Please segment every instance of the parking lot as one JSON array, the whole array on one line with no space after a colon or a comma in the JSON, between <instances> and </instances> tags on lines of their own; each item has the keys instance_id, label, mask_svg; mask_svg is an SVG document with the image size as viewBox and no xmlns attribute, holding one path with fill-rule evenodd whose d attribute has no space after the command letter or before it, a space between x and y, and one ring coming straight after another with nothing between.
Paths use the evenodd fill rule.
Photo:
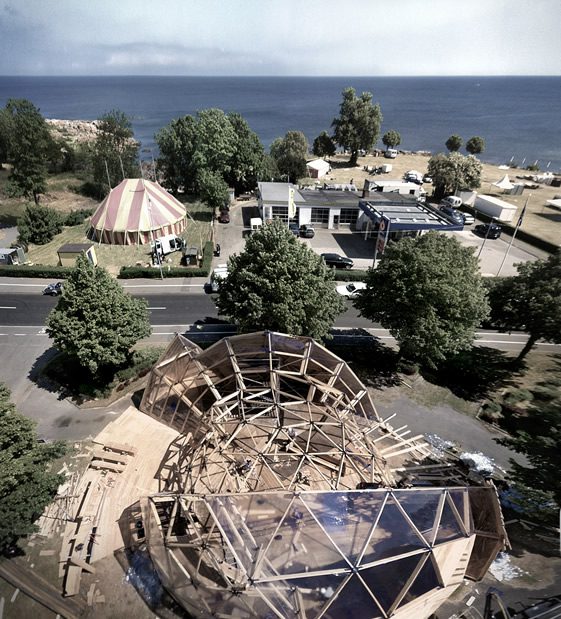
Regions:
<instances>
[{"instance_id":1,"label":"parking lot","mask_svg":"<svg viewBox=\"0 0 561 619\"><path fill-rule=\"evenodd\" d=\"M346 229L332 230L316 228L314 238L300 240L308 245L317 253L336 253L352 258L355 269L364 269L373 266L375 238L365 240L363 234ZM236 203L230 210L231 220L228 224L216 223L215 237L221 248L221 256L214 258L213 265L225 263L230 255L243 251L250 217L258 216L256 201ZM480 256L481 273L485 276L497 276L512 237L504 235L498 239L484 239L472 233L473 226L466 226L464 230L446 233L455 236L462 245L474 248L476 255L482 250ZM500 273L503 276L516 275L516 263L531 261L544 257L546 253L516 240L509 251Z\"/></svg>"}]
</instances>

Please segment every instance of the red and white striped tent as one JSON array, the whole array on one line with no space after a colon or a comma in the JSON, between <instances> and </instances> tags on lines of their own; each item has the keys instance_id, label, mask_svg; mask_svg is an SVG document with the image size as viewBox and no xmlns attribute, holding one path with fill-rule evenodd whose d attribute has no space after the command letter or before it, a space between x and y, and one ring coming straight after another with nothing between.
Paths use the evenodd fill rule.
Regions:
<instances>
[{"instance_id":1,"label":"red and white striped tent","mask_svg":"<svg viewBox=\"0 0 561 619\"><path fill-rule=\"evenodd\" d=\"M109 193L92 216L88 235L90 239L104 243L122 245L149 243L154 238L170 234L180 234L186 227L186 208L175 198L157 183L141 179L125 179Z\"/></svg>"}]
</instances>

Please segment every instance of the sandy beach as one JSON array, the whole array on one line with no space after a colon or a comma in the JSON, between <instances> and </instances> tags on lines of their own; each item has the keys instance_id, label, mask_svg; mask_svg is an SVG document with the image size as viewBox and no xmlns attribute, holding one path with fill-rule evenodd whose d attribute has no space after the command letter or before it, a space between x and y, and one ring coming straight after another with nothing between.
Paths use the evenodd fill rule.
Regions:
<instances>
[{"instance_id":1,"label":"sandy beach","mask_svg":"<svg viewBox=\"0 0 561 619\"><path fill-rule=\"evenodd\" d=\"M528 175L533 173L517 168L502 170L496 165L483 163L482 180L478 193L492 195L519 207L516 216L518 217L527 199L528 205L521 229L556 245L561 245L561 212L548 205L546 201L561 196L561 187L540 184L538 189L533 190L525 189L521 195L513 196L506 194L491 184L508 175L511 182L516 182L516 176ZM360 191L366 178L377 178L364 170L365 166L379 166L385 163L391 163L393 167L392 172L378 177L386 179L402 178L405 171L416 170L424 174L427 170L430 155L421 154L399 154L395 160L370 155L359 158L357 166L351 168L344 165L348 160L348 155L337 155L331 158L334 163L332 172L321 180L327 182L348 183L352 180ZM424 183L424 187L430 197L433 185Z\"/></svg>"}]
</instances>

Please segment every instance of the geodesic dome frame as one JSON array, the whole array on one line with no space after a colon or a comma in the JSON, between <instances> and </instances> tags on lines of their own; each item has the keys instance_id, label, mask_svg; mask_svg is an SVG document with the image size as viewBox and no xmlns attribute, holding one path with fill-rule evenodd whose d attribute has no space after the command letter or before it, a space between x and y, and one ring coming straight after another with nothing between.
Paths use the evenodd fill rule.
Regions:
<instances>
[{"instance_id":1,"label":"geodesic dome frame","mask_svg":"<svg viewBox=\"0 0 561 619\"><path fill-rule=\"evenodd\" d=\"M193 616L338 618L343 617L427 617L447 598L465 576L480 578L505 542L498 500L492 486L467 487L458 469L438 460L420 437L409 438L403 428L395 430L379 417L366 388L343 361L313 340L266 332L226 338L204 351L181 335L177 337L152 370L140 409L183 432L164 467L170 472L162 494L141 501L148 548L164 585Z\"/></svg>"}]
</instances>

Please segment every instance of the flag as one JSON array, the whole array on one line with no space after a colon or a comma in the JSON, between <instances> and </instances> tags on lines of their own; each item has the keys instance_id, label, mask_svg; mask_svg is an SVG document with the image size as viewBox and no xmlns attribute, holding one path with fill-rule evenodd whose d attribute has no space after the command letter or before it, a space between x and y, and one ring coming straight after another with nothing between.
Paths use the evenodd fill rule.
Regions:
<instances>
[{"instance_id":1,"label":"flag","mask_svg":"<svg viewBox=\"0 0 561 619\"><path fill-rule=\"evenodd\" d=\"M289 219L293 219L295 217L296 213L296 207L294 199L294 195L295 191L294 188L290 187L289 189L288 208L288 217Z\"/></svg>"},{"instance_id":2,"label":"flag","mask_svg":"<svg viewBox=\"0 0 561 619\"><path fill-rule=\"evenodd\" d=\"M525 204L518 220L516 228L518 228L521 226L524 216L528 201L527 199Z\"/></svg>"}]
</instances>

